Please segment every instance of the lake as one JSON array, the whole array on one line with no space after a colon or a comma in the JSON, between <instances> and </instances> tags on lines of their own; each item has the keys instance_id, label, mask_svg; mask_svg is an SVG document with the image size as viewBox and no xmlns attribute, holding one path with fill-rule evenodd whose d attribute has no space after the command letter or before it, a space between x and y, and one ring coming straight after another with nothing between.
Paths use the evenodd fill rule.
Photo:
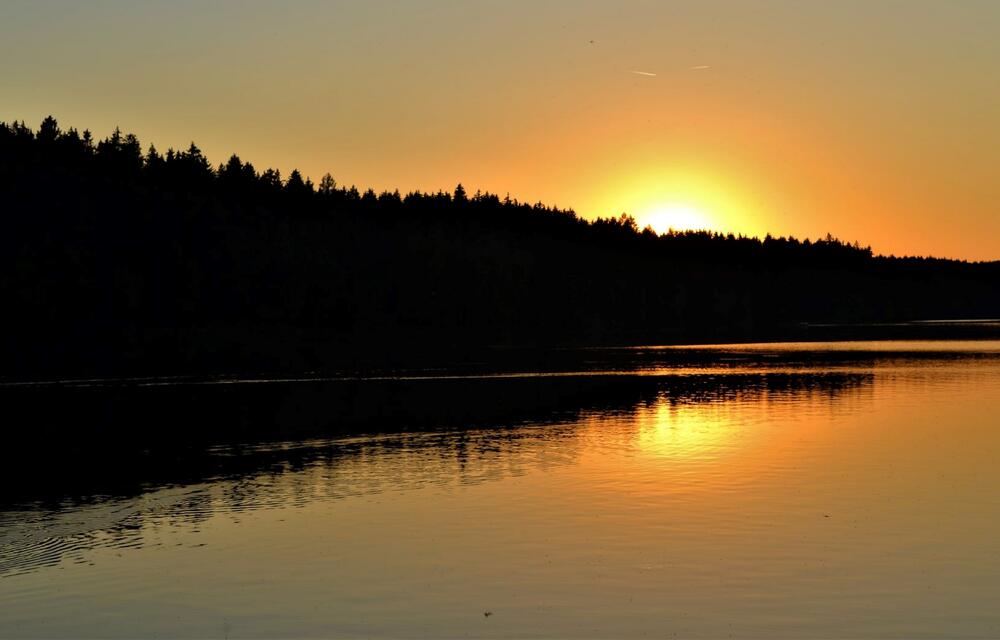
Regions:
<instances>
[{"instance_id":1,"label":"lake","mask_svg":"<svg viewBox=\"0 0 1000 640\"><path fill-rule=\"evenodd\" d=\"M1000 341L899 341L552 350L519 369L517 357L445 370L289 378L145 379L4 386L5 404L21 402L34 417L7 427L28 433L9 452L0 517L0 637L386 637L979 638L1000 636ZM198 435L194 446L161 448L176 433Z\"/></svg>"}]
</instances>

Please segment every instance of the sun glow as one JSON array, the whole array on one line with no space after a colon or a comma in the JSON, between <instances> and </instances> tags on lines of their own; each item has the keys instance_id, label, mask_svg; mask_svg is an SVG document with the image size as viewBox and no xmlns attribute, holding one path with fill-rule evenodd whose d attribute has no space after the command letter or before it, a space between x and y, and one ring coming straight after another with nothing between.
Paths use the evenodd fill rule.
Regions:
<instances>
[{"instance_id":1,"label":"sun glow","mask_svg":"<svg viewBox=\"0 0 1000 640\"><path fill-rule=\"evenodd\" d=\"M637 220L640 227L650 226L656 233L662 234L670 230L678 231L710 229L713 225L707 214L697 207L686 203L670 202L651 208L647 213L641 214Z\"/></svg>"},{"instance_id":2,"label":"sun glow","mask_svg":"<svg viewBox=\"0 0 1000 640\"><path fill-rule=\"evenodd\" d=\"M760 197L756 189L724 167L665 165L652 161L646 166L622 171L603 182L594 182L594 199L600 203L597 215L606 216L610 213L616 217L623 212L632 215L640 230L649 227L658 235L673 229L677 231L699 230L750 235L763 235L767 230L763 223L766 219L759 207Z\"/></svg>"}]
</instances>

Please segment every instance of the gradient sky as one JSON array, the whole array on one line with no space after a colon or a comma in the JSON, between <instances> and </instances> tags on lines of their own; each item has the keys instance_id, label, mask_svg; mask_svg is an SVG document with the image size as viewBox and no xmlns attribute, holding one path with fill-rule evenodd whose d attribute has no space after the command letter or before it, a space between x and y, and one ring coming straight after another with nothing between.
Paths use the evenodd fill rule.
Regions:
<instances>
[{"instance_id":1,"label":"gradient sky","mask_svg":"<svg viewBox=\"0 0 1000 640\"><path fill-rule=\"evenodd\" d=\"M164 2L5 0L0 5L0 120L24 119L34 126L50 112L64 125L90 129L103 138L117 125L161 149L186 147L193 138L215 164L235 152L259 168L300 169L315 180L329 170L340 183L383 189L450 190L457 184L575 209L587 218L630 212L643 224L706 225L719 231L815 237L828 233L888 253L1000 260L1000 1L761 1L633 2L551 1L294 2L169 0Z\"/></svg>"}]
</instances>

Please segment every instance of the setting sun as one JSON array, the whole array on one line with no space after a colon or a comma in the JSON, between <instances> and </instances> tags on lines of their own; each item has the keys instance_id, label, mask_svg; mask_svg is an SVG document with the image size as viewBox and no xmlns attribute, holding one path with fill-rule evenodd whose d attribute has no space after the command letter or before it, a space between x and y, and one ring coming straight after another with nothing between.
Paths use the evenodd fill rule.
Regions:
<instances>
[{"instance_id":1,"label":"setting sun","mask_svg":"<svg viewBox=\"0 0 1000 640\"><path fill-rule=\"evenodd\" d=\"M650 226L657 234L663 234L670 230L679 231L710 229L712 226L709 218L704 211L690 204L674 202L652 207L647 213L641 215L637 221L640 227Z\"/></svg>"},{"instance_id":2,"label":"setting sun","mask_svg":"<svg viewBox=\"0 0 1000 640\"><path fill-rule=\"evenodd\" d=\"M724 163L715 164L680 158L667 161L642 156L604 181L595 181L589 196L598 203L597 210L619 214L623 212L632 215L640 229L650 227L659 235L672 229L676 231L703 230L751 235L766 234L767 215L759 209L760 190L732 172Z\"/></svg>"}]
</instances>

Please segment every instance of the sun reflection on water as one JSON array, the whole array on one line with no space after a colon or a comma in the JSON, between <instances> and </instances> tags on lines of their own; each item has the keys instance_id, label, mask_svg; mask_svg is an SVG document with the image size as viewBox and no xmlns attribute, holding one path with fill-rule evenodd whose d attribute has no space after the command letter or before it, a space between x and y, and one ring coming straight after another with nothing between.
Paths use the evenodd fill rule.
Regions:
<instances>
[{"instance_id":1,"label":"sun reflection on water","mask_svg":"<svg viewBox=\"0 0 1000 640\"><path fill-rule=\"evenodd\" d=\"M716 459L734 447L735 426L732 419L732 413L721 403L698 404L688 403L673 403L662 398L652 406L639 408L636 418L639 429L636 444L643 453L661 459L668 459L672 461L704 461Z\"/></svg>"}]
</instances>

